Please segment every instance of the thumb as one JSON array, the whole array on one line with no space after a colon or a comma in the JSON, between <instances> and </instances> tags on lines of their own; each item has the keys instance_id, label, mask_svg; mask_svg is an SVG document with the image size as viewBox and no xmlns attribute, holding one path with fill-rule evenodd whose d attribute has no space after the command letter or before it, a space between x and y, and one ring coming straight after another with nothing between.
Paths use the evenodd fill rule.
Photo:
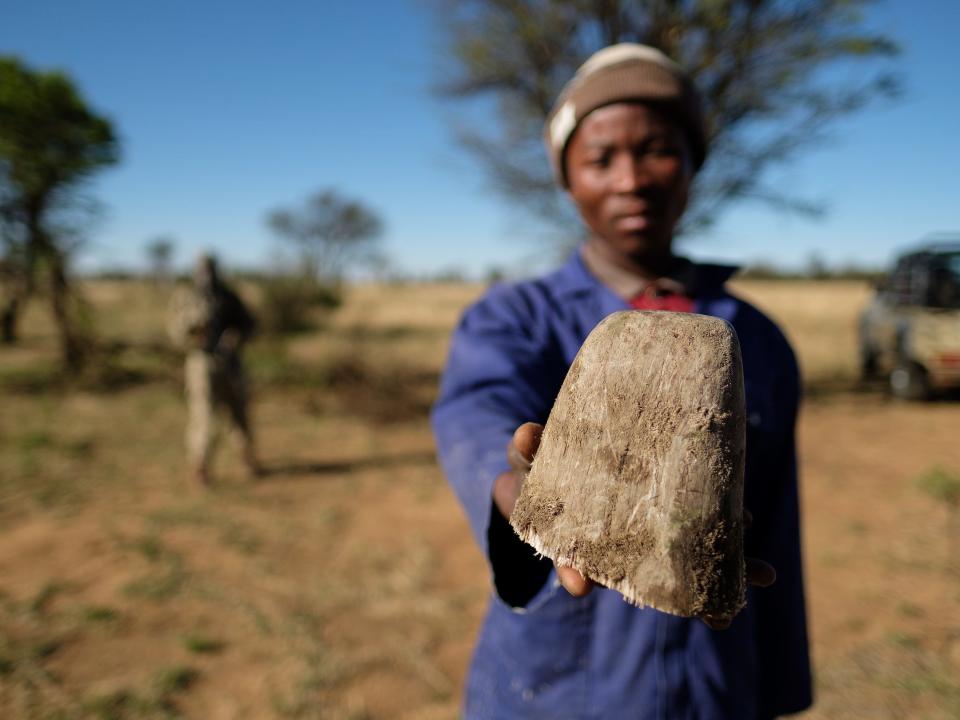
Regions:
<instances>
[{"instance_id":1,"label":"thumb","mask_svg":"<svg viewBox=\"0 0 960 720\"><path fill-rule=\"evenodd\" d=\"M528 422L518 427L513 436L513 444L519 456L528 464L532 462L537 451L541 440L543 430L543 426L532 422Z\"/></svg>"}]
</instances>

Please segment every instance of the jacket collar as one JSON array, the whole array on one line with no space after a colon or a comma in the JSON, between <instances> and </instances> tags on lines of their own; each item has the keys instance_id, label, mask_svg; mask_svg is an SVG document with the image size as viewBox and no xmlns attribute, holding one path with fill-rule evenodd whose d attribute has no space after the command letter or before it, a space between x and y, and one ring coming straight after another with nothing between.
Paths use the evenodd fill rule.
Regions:
<instances>
[{"instance_id":1,"label":"jacket collar","mask_svg":"<svg viewBox=\"0 0 960 720\"><path fill-rule=\"evenodd\" d=\"M681 257L669 276L683 286L688 297L695 298L699 296L714 294L723 290L724 283L728 280L740 269L736 266L715 264L701 264ZM563 297L595 292L599 289L610 290L589 271L581 256L581 248L578 247L564 265L551 275L558 296Z\"/></svg>"}]
</instances>

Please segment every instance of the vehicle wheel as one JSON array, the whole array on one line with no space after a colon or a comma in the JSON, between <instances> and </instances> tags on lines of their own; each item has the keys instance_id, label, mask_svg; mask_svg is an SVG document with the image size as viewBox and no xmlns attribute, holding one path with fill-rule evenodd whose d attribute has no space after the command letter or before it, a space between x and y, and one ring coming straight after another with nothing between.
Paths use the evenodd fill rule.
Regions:
<instances>
[{"instance_id":1,"label":"vehicle wheel","mask_svg":"<svg viewBox=\"0 0 960 720\"><path fill-rule=\"evenodd\" d=\"M926 400L930 394L929 384L925 367L915 362L903 362L894 368L889 377L890 390L894 397L903 400Z\"/></svg>"}]
</instances>

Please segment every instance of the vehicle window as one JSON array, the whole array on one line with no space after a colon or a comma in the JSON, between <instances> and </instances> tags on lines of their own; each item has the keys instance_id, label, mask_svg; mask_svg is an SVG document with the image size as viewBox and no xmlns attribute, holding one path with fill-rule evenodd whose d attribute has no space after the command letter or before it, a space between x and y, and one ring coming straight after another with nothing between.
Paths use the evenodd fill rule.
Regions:
<instances>
[{"instance_id":1,"label":"vehicle window","mask_svg":"<svg viewBox=\"0 0 960 720\"><path fill-rule=\"evenodd\" d=\"M909 260L903 259L897 263L896 267L887 285L887 289L891 301L896 304L909 304L911 292L911 271Z\"/></svg>"},{"instance_id":2,"label":"vehicle window","mask_svg":"<svg viewBox=\"0 0 960 720\"><path fill-rule=\"evenodd\" d=\"M960 253L943 256L931 274L930 289L930 305L943 308L955 308L960 307Z\"/></svg>"},{"instance_id":3,"label":"vehicle window","mask_svg":"<svg viewBox=\"0 0 960 720\"><path fill-rule=\"evenodd\" d=\"M912 265L910 273L909 304L923 306L929 306L931 303L931 269L930 257L926 258L918 258Z\"/></svg>"},{"instance_id":4,"label":"vehicle window","mask_svg":"<svg viewBox=\"0 0 960 720\"><path fill-rule=\"evenodd\" d=\"M883 285L881 291L888 301L896 305L948 308L960 308L960 252L955 253L925 253L907 256L900 259L891 274Z\"/></svg>"},{"instance_id":5,"label":"vehicle window","mask_svg":"<svg viewBox=\"0 0 960 720\"><path fill-rule=\"evenodd\" d=\"M947 256L947 266L951 273L953 282L954 282L960 285L960 253L956 253Z\"/></svg>"}]
</instances>

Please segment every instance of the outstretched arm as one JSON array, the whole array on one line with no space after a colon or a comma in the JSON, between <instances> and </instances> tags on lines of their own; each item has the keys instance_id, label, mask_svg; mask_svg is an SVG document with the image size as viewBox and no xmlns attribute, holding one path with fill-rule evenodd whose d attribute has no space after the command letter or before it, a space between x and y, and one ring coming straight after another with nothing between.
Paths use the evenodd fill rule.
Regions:
<instances>
[{"instance_id":1,"label":"outstretched arm","mask_svg":"<svg viewBox=\"0 0 960 720\"><path fill-rule=\"evenodd\" d=\"M545 584L553 564L539 556L513 532L496 501L509 482L497 478L513 472L506 451L516 428L528 419L544 422L565 374L566 361L544 323L534 301L511 288L495 290L466 312L452 339L447 365L442 379L440 396L431 415L439 456L444 472L466 513L476 541L488 559L494 586L500 598L511 607L525 607Z\"/></svg>"}]
</instances>

